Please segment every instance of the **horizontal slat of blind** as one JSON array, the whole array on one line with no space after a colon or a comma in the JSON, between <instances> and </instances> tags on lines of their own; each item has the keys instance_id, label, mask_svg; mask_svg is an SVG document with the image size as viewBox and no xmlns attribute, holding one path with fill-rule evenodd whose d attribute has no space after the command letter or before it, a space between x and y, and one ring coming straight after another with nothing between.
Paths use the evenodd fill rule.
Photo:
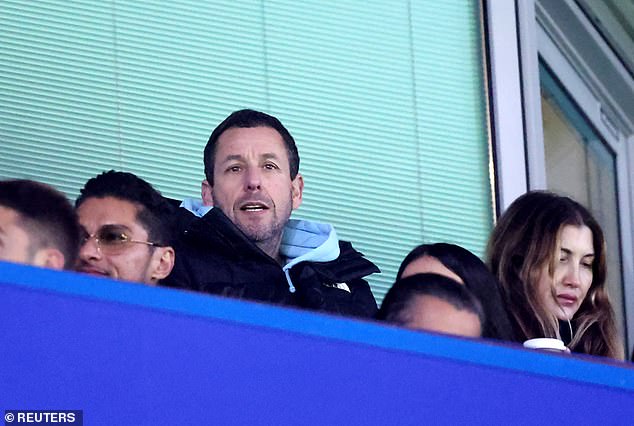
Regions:
<instances>
[{"instance_id":1,"label":"horizontal slat of blind","mask_svg":"<svg viewBox=\"0 0 634 426\"><path fill-rule=\"evenodd\" d=\"M266 76L263 50L261 6L259 2L220 2L203 5L199 2L152 3L125 2L117 6L117 65L121 95L121 128L123 149L131 155L126 156L125 167L134 170L143 170L162 191L176 198L198 195L203 174L202 151L211 129L230 112L245 105L266 109ZM150 158L155 157L172 164L162 175L158 175ZM157 149L150 157L144 156L141 151L149 145L144 138L156 145Z\"/></svg>"},{"instance_id":2,"label":"horizontal slat of blind","mask_svg":"<svg viewBox=\"0 0 634 426\"><path fill-rule=\"evenodd\" d=\"M4 1L1 8L0 49L3 88L0 92L1 120L0 177L27 177L51 183L74 197L79 187L107 159L116 167L120 166L120 150L117 145L116 84L113 78L112 57L112 11L109 5L82 5L57 2L16 2Z\"/></svg>"},{"instance_id":3,"label":"horizontal slat of blind","mask_svg":"<svg viewBox=\"0 0 634 426\"><path fill-rule=\"evenodd\" d=\"M289 117L289 122L298 128L300 148L305 161L302 167L306 183L306 203L295 215L335 223L342 238L352 240L356 247L381 267L384 273L370 278L378 297L390 286L397 268L405 253L421 240L420 207L416 185L418 172L410 39L408 25L408 11L405 3L367 2L358 1L333 6L322 2L312 2L299 9L289 2L279 2L266 13L270 84L272 109ZM320 186L311 191L311 185Z\"/></svg>"},{"instance_id":4,"label":"horizontal slat of blind","mask_svg":"<svg viewBox=\"0 0 634 426\"><path fill-rule=\"evenodd\" d=\"M30 177L52 183L74 197L86 179L107 168L129 170L147 179L170 197L197 196L203 176L202 151L211 130L231 111L244 107L259 108L278 116L297 139L306 185L304 203L293 215L334 224L341 238L349 239L384 271L369 279L379 300L392 282L400 261L411 248L425 241L453 241L481 253L491 222L491 212L476 2L464 0L437 2L354 1L338 2L246 1L230 2L201 2L197 1L93 3L4 1L2 19L0 54L6 63L6 90L0 92L2 145L0 149L0 177Z\"/></svg>"},{"instance_id":5,"label":"horizontal slat of blind","mask_svg":"<svg viewBox=\"0 0 634 426\"><path fill-rule=\"evenodd\" d=\"M423 230L426 240L456 242L482 256L492 221L492 200L488 178L488 154L483 99L481 54L478 23L476 19L478 2L463 0L445 2L412 2L412 29L415 48L414 57L420 151L419 161L421 173L422 203L424 207Z\"/></svg>"}]
</instances>

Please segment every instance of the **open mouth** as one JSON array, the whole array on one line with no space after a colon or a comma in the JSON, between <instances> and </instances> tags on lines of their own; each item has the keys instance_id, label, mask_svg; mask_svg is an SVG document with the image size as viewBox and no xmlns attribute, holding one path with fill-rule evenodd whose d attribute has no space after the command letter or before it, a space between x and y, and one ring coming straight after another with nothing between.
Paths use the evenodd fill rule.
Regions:
<instances>
[{"instance_id":1,"label":"open mouth","mask_svg":"<svg viewBox=\"0 0 634 426\"><path fill-rule=\"evenodd\" d=\"M256 212L266 210L268 209L268 206L262 203L254 202L248 202L239 207L241 211L252 212Z\"/></svg>"}]
</instances>

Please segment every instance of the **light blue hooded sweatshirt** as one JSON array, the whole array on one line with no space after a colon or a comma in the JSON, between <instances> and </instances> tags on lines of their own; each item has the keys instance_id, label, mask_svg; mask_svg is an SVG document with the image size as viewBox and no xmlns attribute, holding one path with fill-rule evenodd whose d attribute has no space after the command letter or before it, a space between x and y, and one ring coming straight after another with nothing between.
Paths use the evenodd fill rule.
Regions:
<instances>
[{"instance_id":1,"label":"light blue hooded sweatshirt","mask_svg":"<svg viewBox=\"0 0 634 426\"><path fill-rule=\"evenodd\" d=\"M306 220L296 219L290 219L284 227L280 249L280 253L287 260L283 268L291 293L295 293L295 288L290 277L290 269L295 265L303 261L318 262L326 262L338 259L340 252L337 235L333 225ZM184 208L196 216L201 218L214 207L204 205L201 199L185 198L179 207Z\"/></svg>"}]
</instances>

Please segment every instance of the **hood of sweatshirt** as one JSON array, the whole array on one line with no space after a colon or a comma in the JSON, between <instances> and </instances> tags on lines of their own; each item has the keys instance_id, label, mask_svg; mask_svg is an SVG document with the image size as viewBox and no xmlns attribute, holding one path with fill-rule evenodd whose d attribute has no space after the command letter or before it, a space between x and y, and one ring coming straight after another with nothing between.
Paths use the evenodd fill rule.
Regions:
<instances>
[{"instance_id":1,"label":"hood of sweatshirt","mask_svg":"<svg viewBox=\"0 0 634 426\"><path fill-rule=\"evenodd\" d=\"M340 253L337 234L331 225L312 221L291 219L287 223L284 230L280 247L280 253L286 257L287 261L283 268L291 292L295 292L295 288L290 277L290 269L295 265L303 261L320 262L326 262L334 260L338 258Z\"/></svg>"},{"instance_id":2,"label":"hood of sweatshirt","mask_svg":"<svg viewBox=\"0 0 634 426\"><path fill-rule=\"evenodd\" d=\"M202 217L214 207L212 206L204 205L202 199L186 198L182 201L179 207L184 208L192 213L198 217Z\"/></svg>"}]
</instances>

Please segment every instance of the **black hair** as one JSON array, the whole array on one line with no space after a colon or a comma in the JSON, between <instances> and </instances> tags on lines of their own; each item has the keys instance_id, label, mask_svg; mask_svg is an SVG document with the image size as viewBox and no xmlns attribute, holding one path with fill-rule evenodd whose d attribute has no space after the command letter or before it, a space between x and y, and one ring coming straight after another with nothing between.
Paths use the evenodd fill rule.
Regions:
<instances>
[{"instance_id":1,"label":"black hair","mask_svg":"<svg viewBox=\"0 0 634 426\"><path fill-rule=\"evenodd\" d=\"M209 138L204 150L204 159L205 176L209 184L213 185L214 164L217 147L217 142L222 133L231 128L240 128L269 127L275 129L281 136L283 140L287 151L289 161L290 177L292 181L298 175L300 159L295 141L291 134L277 118L265 113L249 109L243 109L234 112L223 121L214 129Z\"/></svg>"},{"instance_id":2,"label":"black hair","mask_svg":"<svg viewBox=\"0 0 634 426\"><path fill-rule=\"evenodd\" d=\"M513 340L513 331L509 316L500 293L499 285L495 277L478 257L468 250L458 245L446 243L436 243L419 245L410 252L402 262L397 275L397 280L401 278L403 272L410 263L424 256L428 256L436 259L446 267L460 277L464 284L478 299L481 303L487 319L483 324L483 337L510 341Z\"/></svg>"},{"instance_id":3,"label":"black hair","mask_svg":"<svg viewBox=\"0 0 634 426\"><path fill-rule=\"evenodd\" d=\"M65 195L48 185L30 180L9 180L0 182L0 205L14 210L19 214L19 226L30 235L30 246L29 251L33 253L41 248L55 247L64 255L64 269L70 269L74 268L78 255L81 235L76 214L70 202Z\"/></svg>"},{"instance_id":4,"label":"black hair","mask_svg":"<svg viewBox=\"0 0 634 426\"><path fill-rule=\"evenodd\" d=\"M147 232L149 240L159 245L166 246L173 242L174 232L170 223L175 210L168 200L161 195L151 184L132 173L110 170L88 180L82 189L75 203L76 209L89 198L97 198L112 197L133 203L140 207L137 215L137 219Z\"/></svg>"},{"instance_id":5,"label":"black hair","mask_svg":"<svg viewBox=\"0 0 634 426\"><path fill-rule=\"evenodd\" d=\"M465 286L448 277L438 274L427 273L414 275L398 279L388 291L377 314L376 319L404 326L408 320L411 302L418 296L431 296L436 297L450 304L458 310L465 310L478 316L481 326L485 323L485 315L480 302Z\"/></svg>"}]
</instances>

